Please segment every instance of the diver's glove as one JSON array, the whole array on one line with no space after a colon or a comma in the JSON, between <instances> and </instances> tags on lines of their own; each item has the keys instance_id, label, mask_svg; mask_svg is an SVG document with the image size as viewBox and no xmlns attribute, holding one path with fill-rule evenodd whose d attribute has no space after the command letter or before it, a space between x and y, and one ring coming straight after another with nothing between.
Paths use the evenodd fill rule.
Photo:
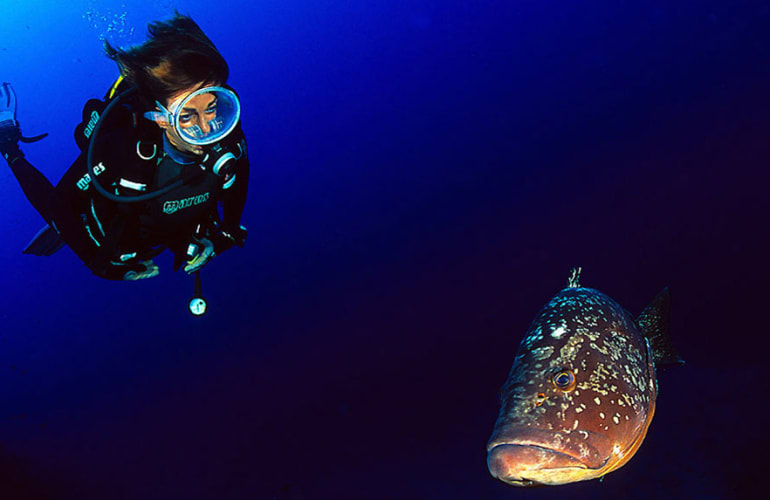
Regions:
<instances>
[{"instance_id":1,"label":"diver's glove","mask_svg":"<svg viewBox=\"0 0 770 500\"><path fill-rule=\"evenodd\" d=\"M159 269L158 266L154 264L152 260L139 261L138 264L139 269L127 271L123 276L123 280L130 281L134 281L156 277L159 273Z\"/></svg>"},{"instance_id":2,"label":"diver's glove","mask_svg":"<svg viewBox=\"0 0 770 500\"><path fill-rule=\"evenodd\" d=\"M25 157L17 145L19 141L27 143L39 141L48 135L48 133L29 138L22 136L20 131L19 124L16 118L16 95L10 83L4 82L0 88L0 152L10 165L18 159Z\"/></svg>"},{"instance_id":3,"label":"diver's glove","mask_svg":"<svg viewBox=\"0 0 770 500\"><path fill-rule=\"evenodd\" d=\"M18 147L18 142L21 137L19 126L16 117L16 98L15 93L9 83L5 82L0 87L0 151L9 164L24 155Z\"/></svg>"},{"instance_id":4,"label":"diver's glove","mask_svg":"<svg viewBox=\"0 0 770 500\"><path fill-rule=\"evenodd\" d=\"M192 258L188 261L183 270L188 274L191 274L199 270L211 260L216 254L214 250L214 245L211 240L200 237L196 237L188 250L188 256Z\"/></svg>"},{"instance_id":5,"label":"diver's glove","mask_svg":"<svg viewBox=\"0 0 770 500\"><path fill-rule=\"evenodd\" d=\"M243 247L245 243L247 235L247 231L245 227L239 226L235 228L224 230L219 230L210 236L214 245L215 251L219 254L235 246Z\"/></svg>"},{"instance_id":6,"label":"diver's glove","mask_svg":"<svg viewBox=\"0 0 770 500\"><path fill-rule=\"evenodd\" d=\"M247 229L243 226L239 225L238 227L230 231L221 231L222 235L231 240L232 240L233 244L240 247L244 246L247 236Z\"/></svg>"}]
</instances>

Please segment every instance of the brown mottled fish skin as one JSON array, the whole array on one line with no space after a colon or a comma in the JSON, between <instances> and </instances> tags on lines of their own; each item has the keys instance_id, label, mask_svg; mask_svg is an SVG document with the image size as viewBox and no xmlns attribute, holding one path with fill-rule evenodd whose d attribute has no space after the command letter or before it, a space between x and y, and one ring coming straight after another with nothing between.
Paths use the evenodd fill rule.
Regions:
<instances>
[{"instance_id":1,"label":"brown mottled fish skin","mask_svg":"<svg viewBox=\"0 0 770 500\"><path fill-rule=\"evenodd\" d=\"M657 386L652 352L647 341L627 312L609 297L597 290L575 286L562 290L536 316L517 352L513 366L501 392L501 409L488 445L487 465L491 474L502 481L516 486L556 485L598 478L624 465L641 445L654 414ZM559 382L571 382L568 387L560 388L555 379L560 375Z\"/></svg>"}]
</instances>

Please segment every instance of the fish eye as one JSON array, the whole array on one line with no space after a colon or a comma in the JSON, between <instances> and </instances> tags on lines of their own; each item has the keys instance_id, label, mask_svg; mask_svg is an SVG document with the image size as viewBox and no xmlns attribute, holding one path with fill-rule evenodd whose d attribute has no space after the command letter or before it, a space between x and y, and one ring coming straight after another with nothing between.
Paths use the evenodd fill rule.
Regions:
<instances>
[{"instance_id":1,"label":"fish eye","mask_svg":"<svg viewBox=\"0 0 770 500\"><path fill-rule=\"evenodd\" d=\"M554 375L553 379L553 383L555 387L563 391L567 392L573 390L575 386L575 378L574 374L572 370L566 369L562 369Z\"/></svg>"}]
</instances>

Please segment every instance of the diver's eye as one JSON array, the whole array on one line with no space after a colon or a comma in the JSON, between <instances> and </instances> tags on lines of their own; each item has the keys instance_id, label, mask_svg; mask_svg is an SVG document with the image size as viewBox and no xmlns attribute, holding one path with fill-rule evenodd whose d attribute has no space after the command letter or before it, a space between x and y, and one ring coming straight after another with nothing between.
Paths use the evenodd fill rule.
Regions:
<instances>
[{"instance_id":1,"label":"diver's eye","mask_svg":"<svg viewBox=\"0 0 770 500\"><path fill-rule=\"evenodd\" d=\"M575 386L575 378L574 374L571 370L565 369L555 374L552 380L555 386L559 389L563 391L571 391Z\"/></svg>"},{"instance_id":2,"label":"diver's eye","mask_svg":"<svg viewBox=\"0 0 770 500\"><path fill-rule=\"evenodd\" d=\"M179 121L184 124L185 124L189 123L192 119L192 115L188 114L182 114L181 116L180 114Z\"/></svg>"}]
</instances>

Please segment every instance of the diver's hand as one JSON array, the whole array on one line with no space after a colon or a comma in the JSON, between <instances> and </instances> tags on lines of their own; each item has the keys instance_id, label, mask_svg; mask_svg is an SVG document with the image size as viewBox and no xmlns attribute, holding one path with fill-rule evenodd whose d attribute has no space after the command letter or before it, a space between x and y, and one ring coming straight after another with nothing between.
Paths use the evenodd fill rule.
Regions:
<instances>
[{"instance_id":1,"label":"diver's hand","mask_svg":"<svg viewBox=\"0 0 770 500\"><path fill-rule=\"evenodd\" d=\"M15 127L18 127L18 123L16 119L16 95L10 83L4 82L0 88L0 125L7 125Z\"/></svg>"},{"instance_id":2,"label":"diver's hand","mask_svg":"<svg viewBox=\"0 0 770 500\"><path fill-rule=\"evenodd\" d=\"M12 157L21 153L18 146L18 142L21 137L18 121L16 119L16 95L9 83L5 82L0 87L0 153L11 163Z\"/></svg>"},{"instance_id":3,"label":"diver's hand","mask_svg":"<svg viewBox=\"0 0 770 500\"><path fill-rule=\"evenodd\" d=\"M206 264L216 255L213 244L209 239L203 238L196 238L196 242L199 246L199 249L197 253L191 260L187 261L187 265L185 265L184 270L187 274L191 274L201 269Z\"/></svg>"},{"instance_id":4,"label":"diver's hand","mask_svg":"<svg viewBox=\"0 0 770 500\"><path fill-rule=\"evenodd\" d=\"M237 228L231 229L221 229L211 236L212 241L216 252L221 254L221 253L230 249L235 246L243 247L245 243L247 234L246 228L242 226L238 226Z\"/></svg>"},{"instance_id":5,"label":"diver's hand","mask_svg":"<svg viewBox=\"0 0 770 500\"><path fill-rule=\"evenodd\" d=\"M247 230L244 226L240 225L238 227L228 232L226 231L222 231L222 234L233 242L233 244L240 247L244 246L247 236Z\"/></svg>"},{"instance_id":6,"label":"diver's hand","mask_svg":"<svg viewBox=\"0 0 770 500\"><path fill-rule=\"evenodd\" d=\"M131 281L135 281L144 279L153 278L159 274L159 270L158 266L154 264L152 260L148 260L144 261L140 261L137 263L145 269L143 270L131 270L127 272L123 275L123 280Z\"/></svg>"},{"instance_id":7,"label":"diver's hand","mask_svg":"<svg viewBox=\"0 0 770 500\"><path fill-rule=\"evenodd\" d=\"M38 141L47 136L47 133L29 138L21 135L19 124L16 118L16 95L10 83L4 82L0 87L0 152L10 165L18 159L24 156L18 146L19 141L27 143Z\"/></svg>"}]
</instances>

